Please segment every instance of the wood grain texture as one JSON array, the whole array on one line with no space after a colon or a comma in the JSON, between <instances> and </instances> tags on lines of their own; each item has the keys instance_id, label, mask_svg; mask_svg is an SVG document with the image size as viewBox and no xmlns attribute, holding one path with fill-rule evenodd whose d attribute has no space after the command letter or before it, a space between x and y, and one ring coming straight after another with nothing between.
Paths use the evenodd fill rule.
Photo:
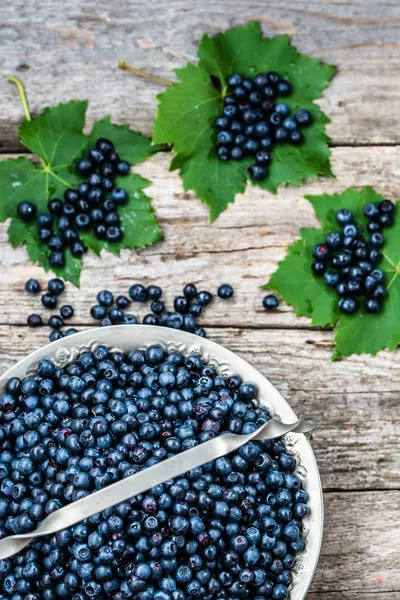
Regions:
<instances>
[{"instance_id":1,"label":"wood grain texture","mask_svg":"<svg viewBox=\"0 0 400 600\"><path fill-rule=\"evenodd\" d=\"M380 593L391 593L392 600L399 597L400 565L400 556L398 552L398 544L400 540L400 514L399 510L400 492L371 492L361 495L356 493L348 494L325 494L325 529L320 562L311 589L320 593L334 592L332 600L338 598L345 600L356 598L366 599L370 595L380 600ZM384 521L386 510L388 519ZM335 598L335 594L342 594ZM387 526L382 525L386 522Z\"/></svg>"},{"instance_id":2,"label":"wood grain texture","mask_svg":"<svg viewBox=\"0 0 400 600\"><path fill-rule=\"evenodd\" d=\"M384 0L378 3L372 0L344 3L340 0L282 1L271 2L239 0L234 3L221 0L217 2L189 0L155 0L150 4L137 1L109 3L104 0L78 0L72 4L64 0L55 3L50 0L28 3L18 0L3 4L0 34L1 75L18 74L26 84L33 113L40 112L44 107L72 98L90 98L89 123L112 110L112 116L119 122L127 122L140 131L150 135L156 108L155 95L163 89L160 85L133 77L117 69L118 62L124 60L137 68L174 80L172 70L196 59L196 49L204 32L213 34L258 18L266 35L292 34L294 43L301 51L338 66L339 72L320 104L333 121L328 130L334 144L398 143L399 139L400 61L398 28L400 20L400 5L392 0ZM0 139L3 150L17 148L16 126L23 115L14 88L0 77Z\"/></svg>"}]
</instances>

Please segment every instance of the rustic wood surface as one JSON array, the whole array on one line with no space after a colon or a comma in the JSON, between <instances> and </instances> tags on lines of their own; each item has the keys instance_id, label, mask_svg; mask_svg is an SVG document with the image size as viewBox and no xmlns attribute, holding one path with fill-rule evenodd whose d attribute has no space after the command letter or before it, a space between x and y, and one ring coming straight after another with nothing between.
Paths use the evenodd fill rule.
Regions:
<instances>
[{"instance_id":1,"label":"rustic wood surface","mask_svg":"<svg viewBox=\"0 0 400 600\"><path fill-rule=\"evenodd\" d=\"M290 33L300 50L339 66L338 74L320 104L333 121L327 128L332 139L332 162L336 180L321 179L299 188L288 188L273 196L252 187L214 223L209 225L206 208L189 192L184 192L179 177L168 172L169 154L159 154L135 170L154 182L148 189L165 235L164 241L136 254L124 251L120 259L107 254L107 271L102 260L92 255L86 256L80 291L69 285L63 298L77 309L71 324L80 330L95 325L88 312L98 290L105 287L123 294L133 282L160 282L169 301L188 280L213 291L220 281L230 282L236 289L234 300L213 302L202 319L209 337L237 352L265 374L298 412L320 419L313 443L325 491L326 519L321 559L309 596L314 600L394 600L400 597L400 449L400 377L398 353L381 352L377 357L355 356L332 363L333 332L309 327L309 320L297 318L290 307L282 304L274 314L268 314L260 307L264 292L260 289L285 253L285 247L296 238L298 227L315 225L315 219L303 193L339 192L347 187L370 185L390 198L399 197L400 187L400 72L399 39L400 5L393 0L377 3L372 0L280 2L154 0L151 5L132 1L110 3L100 0L23 3L19 0L3 5L0 35L1 74L18 74L26 85L32 113L68 98L89 98L88 123L111 111L113 119L150 134L160 85L134 78L116 68L119 59L165 78L175 78L171 70L194 58L197 44L204 32L215 32L256 18L267 35ZM48 329L29 330L25 323L29 312L42 312L39 298L30 297L22 291L27 277L36 276L44 283L51 276L29 262L23 247L12 250L7 240L5 224L0 226L0 372L47 341ZM15 130L23 115L13 87L0 78L0 159L22 150ZM131 312L143 316L147 309L141 306Z\"/></svg>"}]
</instances>

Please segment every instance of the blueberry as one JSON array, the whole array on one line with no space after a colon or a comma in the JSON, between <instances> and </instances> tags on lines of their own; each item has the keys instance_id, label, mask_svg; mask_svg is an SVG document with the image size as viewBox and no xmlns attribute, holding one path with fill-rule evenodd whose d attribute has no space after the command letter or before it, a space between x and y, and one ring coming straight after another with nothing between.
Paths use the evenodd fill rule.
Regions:
<instances>
[{"instance_id":1,"label":"blueberry","mask_svg":"<svg viewBox=\"0 0 400 600\"><path fill-rule=\"evenodd\" d=\"M63 203L60 199L54 198L49 201L47 205L48 210L50 214L55 215L60 215L62 212L63 207Z\"/></svg>"},{"instance_id":2,"label":"blueberry","mask_svg":"<svg viewBox=\"0 0 400 600\"><path fill-rule=\"evenodd\" d=\"M370 235L369 240L370 245L374 248L377 249L381 248L384 244L384 239L383 235L379 232L375 232Z\"/></svg>"},{"instance_id":3,"label":"blueberry","mask_svg":"<svg viewBox=\"0 0 400 600\"><path fill-rule=\"evenodd\" d=\"M157 301L162 295L162 288L158 286L154 285L149 285L146 290L147 296L148 299Z\"/></svg>"},{"instance_id":4,"label":"blueberry","mask_svg":"<svg viewBox=\"0 0 400 600\"><path fill-rule=\"evenodd\" d=\"M146 289L143 285L139 284L133 284L129 289L129 295L132 299L132 300L140 302L145 302L147 299L147 293Z\"/></svg>"},{"instance_id":5,"label":"blueberry","mask_svg":"<svg viewBox=\"0 0 400 600\"><path fill-rule=\"evenodd\" d=\"M339 301L338 306L340 311L345 314L352 314L356 311L357 307L357 302L353 298L347 297L342 297Z\"/></svg>"},{"instance_id":6,"label":"blueberry","mask_svg":"<svg viewBox=\"0 0 400 600\"><path fill-rule=\"evenodd\" d=\"M316 276L320 276L324 274L327 268L326 263L323 261L314 261L311 266L312 271Z\"/></svg>"},{"instance_id":7,"label":"blueberry","mask_svg":"<svg viewBox=\"0 0 400 600\"><path fill-rule=\"evenodd\" d=\"M73 316L74 312L72 306L68 305L63 305L60 309L60 314L63 319L69 319Z\"/></svg>"},{"instance_id":8,"label":"blueberry","mask_svg":"<svg viewBox=\"0 0 400 600\"><path fill-rule=\"evenodd\" d=\"M49 293L42 294L41 301L43 305L46 309L53 309L56 307L57 301L57 296L54 295Z\"/></svg>"},{"instance_id":9,"label":"blueberry","mask_svg":"<svg viewBox=\"0 0 400 600\"><path fill-rule=\"evenodd\" d=\"M389 227L394 224L393 223L393 217L391 213L383 213L378 217L378 221L379 225L383 228L385 227Z\"/></svg>"},{"instance_id":10,"label":"blueberry","mask_svg":"<svg viewBox=\"0 0 400 600\"><path fill-rule=\"evenodd\" d=\"M56 268L61 268L64 266L65 262L65 257L63 252L51 252L48 258L49 264L51 267Z\"/></svg>"},{"instance_id":11,"label":"blueberry","mask_svg":"<svg viewBox=\"0 0 400 600\"><path fill-rule=\"evenodd\" d=\"M356 226L352 223L351 223L344 225L343 232L344 236L349 237L356 237L358 234L358 230Z\"/></svg>"},{"instance_id":12,"label":"blueberry","mask_svg":"<svg viewBox=\"0 0 400 600\"><path fill-rule=\"evenodd\" d=\"M372 314L378 313L381 312L382 308L381 304L378 299L373 298L369 298L365 303L364 307L366 312Z\"/></svg>"},{"instance_id":13,"label":"blueberry","mask_svg":"<svg viewBox=\"0 0 400 600\"><path fill-rule=\"evenodd\" d=\"M64 336L66 336L67 337L76 333L78 333L78 330L74 328L69 328L64 332Z\"/></svg>"},{"instance_id":14,"label":"blueberry","mask_svg":"<svg viewBox=\"0 0 400 600\"><path fill-rule=\"evenodd\" d=\"M232 297L234 293L234 290L232 286L228 284L221 284L218 289L217 292L218 296L223 299L228 299Z\"/></svg>"},{"instance_id":15,"label":"blueberry","mask_svg":"<svg viewBox=\"0 0 400 600\"><path fill-rule=\"evenodd\" d=\"M274 295L268 295L264 297L262 302L263 304L264 309L268 311L274 310L278 307L279 303L278 298Z\"/></svg>"},{"instance_id":16,"label":"blueberry","mask_svg":"<svg viewBox=\"0 0 400 600\"><path fill-rule=\"evenodd\" d=\"M26 222L30 222L31 221L35 218L36 212L36 205L31 202L27 201L22 201L18 204L17 209L17 213L20 219Z\"/></svg>"},{"instance_id":17,"label":"blueberry","mask_svg":"<svg viewBox=\"0 0 400 600\"><path fill-rule=\"evenodd\" d=\"M380 212L378 204L374 203L369 203L367 204L366 204L363 210L363 213L365 217L372 220L376 219L379 216Z\"/></svg>"},{"instance_id":18,"label":"blueberry","mask_svg":"<svg viewBox=\"0 0 400 600\"><path fill-rule=\"evenodd\" d=\"M72 242L71 248L71 252L73 256L78 257L82 256L87 249L83 243L79 240Z\"/></svg>"},{"instance_id":19,"label":"blueberry","mask_svg":"<svg viewBox=\"0 0 400 600\"><path fill-rule=\"evenodd\" d=\"M56 296L60 295L64 290L65 286L64 282L60 279L56 278L49 280L47 286L48 292L53 295Z\"/></svg>"},{"instance_id":20,"label":"blueberry","mask_svg":"<svg viewBox=\"0 0 400 600\"><path fill-rule=\"evenodd\" d=\"M211 293L207 291L201 291L197 293L197 297L196 298L199 305L203 307L203 306L207 306L212 300L212 298L213 298Z\"/></svg>"},{"instance_id":21,"label":"blueberry","mask_svg":"<svg viewBox=\"0 0 400 600\"><path fill-rule=\"evenodd\" d=\"M339 281L339 273L336 271L329 270L324 273L324 280L325 284L329 287L336 287L336 286Z\"/></svg>"},{"instance_id":22,"label":"blueberry","mask_svg":"<svg viewBox=\"0 0 400 600\"><path fill-rule=\"evenodd\" d=\"M304 139L303 135L300 131L296 130L292 130L289 134L289 143L296 145L299 145L303 143Z\"/></svg>"},{"instance_id":23,"label":"blueberry","mask_svg":"<svg viewBox=\"0 0 400 600\"><path fill-rule=\"evenodd\" d=\"M49 248L52 252L59 252L63 250L65 245L63 239L60 235L56 234L51 236L48 240L47 244Z\"/></svg>"},{"instance_id":24,"label":"blueberry","mask_svg":"<svg viewBox=\"0 0 400 600\"><path fill-rule=\"evenodd\" d=\"M42 325L42 320L40 315L36 314L32 314L28 316L27 321L28 325L31 327L37 327L41 325Z\"/></svg>"},{"instance_id":25,"label":"blueberry","mask_svg":"<svg viewBox=\"0 0 400 600\"><path fill-rule=\"evenodd\" d=\"M60 316L54 315L50 317L49 316L48 323L49 327L55 330L58 330L62 328L64 324L63 320Z\"/></svg>"},{"instance_id":26,"label":"blueberry","mask_svg":"<svg viewBox=\"0 0 400 600\"><path fill-rule=\"evenodd\" d=\"M248 171L251 178L255 180L260 180L265 179L268 173L267 169L263 166L259 164L254 164L249 167Z\"/></svg>"},{"instance_id":27,"label":"blueberry","mask_svg":"<svg viewBox=\"0 0 400 600\"><path fill-rule=\"evenodd\" d=\"M385 213L390 214L394 213L395 209L395 207L394 203L389 200L383 200L379 205L379 210L381 213Z\"/></svg>"},{"instance_id":28,"label":"blueberry","mask_svg":"<svg viewBox=\"0 0 400 600\"><path fill-rule=\"evenodd\" d=\"M179 296L174 299L174 310L177 312L182 313L186 313L188 308L188 302L186 297L184 296Z\"/></svg>"},{"instance_id":29,"label":"blueberry","mask_svg":"<svg viewBox=\"0 0 400 600\"><path fill-rule=\"evenodd\" d=\"M41 289L39 281L35 279L29 279L25 284L25 290L29 293L34 295L35 294L39 293Z\"/></svg>"},{"instance_id":30,"label":"blueberry","mask_svg":"<svg viewBox=\"0 0 400 600\"><path fill-rule=\"evenodd\" d=\"M128 200L128 195L126 191L122 188L114 188L112 191L111 196L112 200L117 204L125 204Z\"/></svg>"},{"instance_id":31,"label":"blueberry","mask_svg":"<svg viewBox=\"0 0 400 600\"><path fill-rule=\"evenodd\" d=\"M339 224L344 225L346 225L352 223L353 219L353 214L347 209L341 209L336 212L336 220Z\"/></svg>"},{"instance_id":32,"label":"blueberry","mask_svg":"<svg viewBox=\"0 0 400 600\"><path fill-rule=\"evenodd\" d=\"M117 307L115 307L110 309L108 312L108 317L113 324L122 323L122 322L124 318L124 311Z\"/></svg>"},{"instance_id":33,"label":"blueberry","mask_svg":"<svg viewBox=\"0 0 400 600\"><path fill-rule=\"evenodd\" d=\"M101 290L97 295L96 299L97 299L98 303L103 307L109 307L113 304L114 300L113 296L111 292L107 290Z\"/></svg>"},{"instance_id":34,"label":"blueberry","mask_svg":"<svg viewBox=\"0 0 400 600\"><path fill-rule=\"evenodd\" d=\"M301 127L310 125L312 122L312 116L310 112L304 109L299 109L295 114L295 119L299 126L301 126Z\"/></svg>"},{"instance_id":35,"label":"blueberry","mask_svg":"<svg viewBox=\"0 0 400 600\"><path fill-rule=\"evenodd\" d=\"M329 247L325 244L318 244L313 247L312 252L313 257L318 261L325 260L329 257Z\"/></svg>"},{"instance_id":36,"label":"blueberry","mask_svg":"<svg viewBox=\"0 0 400 600\"><path fill-rule=\"evenodd\" d=\"M228 116L222 115L223 116L218 116L214 122L214 127L218 129L226 129L229 127L230 123L230 119Z\"/></svg>"}]
</instances>

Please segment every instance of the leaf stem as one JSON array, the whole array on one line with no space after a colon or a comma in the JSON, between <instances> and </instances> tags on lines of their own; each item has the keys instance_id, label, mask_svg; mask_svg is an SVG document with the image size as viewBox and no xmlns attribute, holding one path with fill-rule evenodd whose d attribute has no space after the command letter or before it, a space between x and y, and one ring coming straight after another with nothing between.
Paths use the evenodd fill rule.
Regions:
<instances>
[{"instance_id":1,"label":"leaf stem","mask_svg":"<svg viewBox=\"0 0 400 600\"><path fill-rule=\"evenodd\" d=\"M6 79L16 85L20 96L25 115L27 121L31 121L31 117L27 100L23 83L22 82L18 77L12 76L7 76Z\"/></svg>"},{"instance_id":2,"label":"leaf stem","mask_svg":"<svg viewBox=\"0 0 400 600\"><path fill-rule=\"evenodd\" d=\"M169 86L173 85L172 81L165 79L159 77L139 70L127 65L124 61L119 61L118 68L131 73L138 76L155 81L161 84Z\"/></svg>"}]
</instances>

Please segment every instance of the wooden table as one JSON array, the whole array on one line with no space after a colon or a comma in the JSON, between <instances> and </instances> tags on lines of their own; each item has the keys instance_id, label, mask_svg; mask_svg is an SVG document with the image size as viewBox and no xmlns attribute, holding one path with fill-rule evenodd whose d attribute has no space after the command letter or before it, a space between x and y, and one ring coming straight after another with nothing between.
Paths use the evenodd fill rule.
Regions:
<instances>
[{"instance_id":1,"label":"wooden table","mask_svg":"<svg viewBox=\"0 0 400 600\"><path fill-rule=\"evenodd\" d=\"M400 109L399 4L393 0L329 1L287 1L275 2L168 0L109 2L98 0L15 2L2 3L1 74L15 74L24 79L32 112L71 98L89 98L88 123L111 111L114 122L127 123L149 135L161 86L117 70L119 60L166 78L172 78L171 69L195 59L196 48L203 32L213 33L258 18L266 35L290 33L299 50L339 66L339 72L320 104L333 121L327 130L332 139L332 164L337 180L320 179L301 188L283 189L276 197L252 187L212 225L208 224L206 208L190 193L184 193L178 174L168 172L170 155L160 153L136 170L154 182L148 190L165 235L165 241L135 255L125 251L120 259L107 254L106 262L92 255L85 257L81 291L69 286L65 298L77 308L73 323L81 330L94 324L88 312L98 290L104 287L123 294L134 281L162 284L169 299L178 294L183 284L190 281L214 291L220 282L230 282L236 289L234 301L213 303L203 319L209 336L246 358L276 385L296 411L322 420L313 442L325 489L326 523L321 558L309 597L318 600L394 600L400 598L400 450L400 374L398 353L381 352L376 358L362 356L331 363L332 331L311 328L307 319L296 318L291 308L282 304L275 314L267 314L261 307L263 292L257 288L266 281L297 234L298 227L315 225L315 219L303 194L339 191L368 184L392 199L400 196ZM5 225L0 226L0 372L47 341L48 329L30 330L25 323L28 313L40 309L40 300L27 297L22 288L28 277L48 278L39 267L31 266L23 247L13 250L7 241ZM23 115L14 87L0 79L0 146L3 158L21 151L16 131Z\"/></svg>"}]
</instances>

